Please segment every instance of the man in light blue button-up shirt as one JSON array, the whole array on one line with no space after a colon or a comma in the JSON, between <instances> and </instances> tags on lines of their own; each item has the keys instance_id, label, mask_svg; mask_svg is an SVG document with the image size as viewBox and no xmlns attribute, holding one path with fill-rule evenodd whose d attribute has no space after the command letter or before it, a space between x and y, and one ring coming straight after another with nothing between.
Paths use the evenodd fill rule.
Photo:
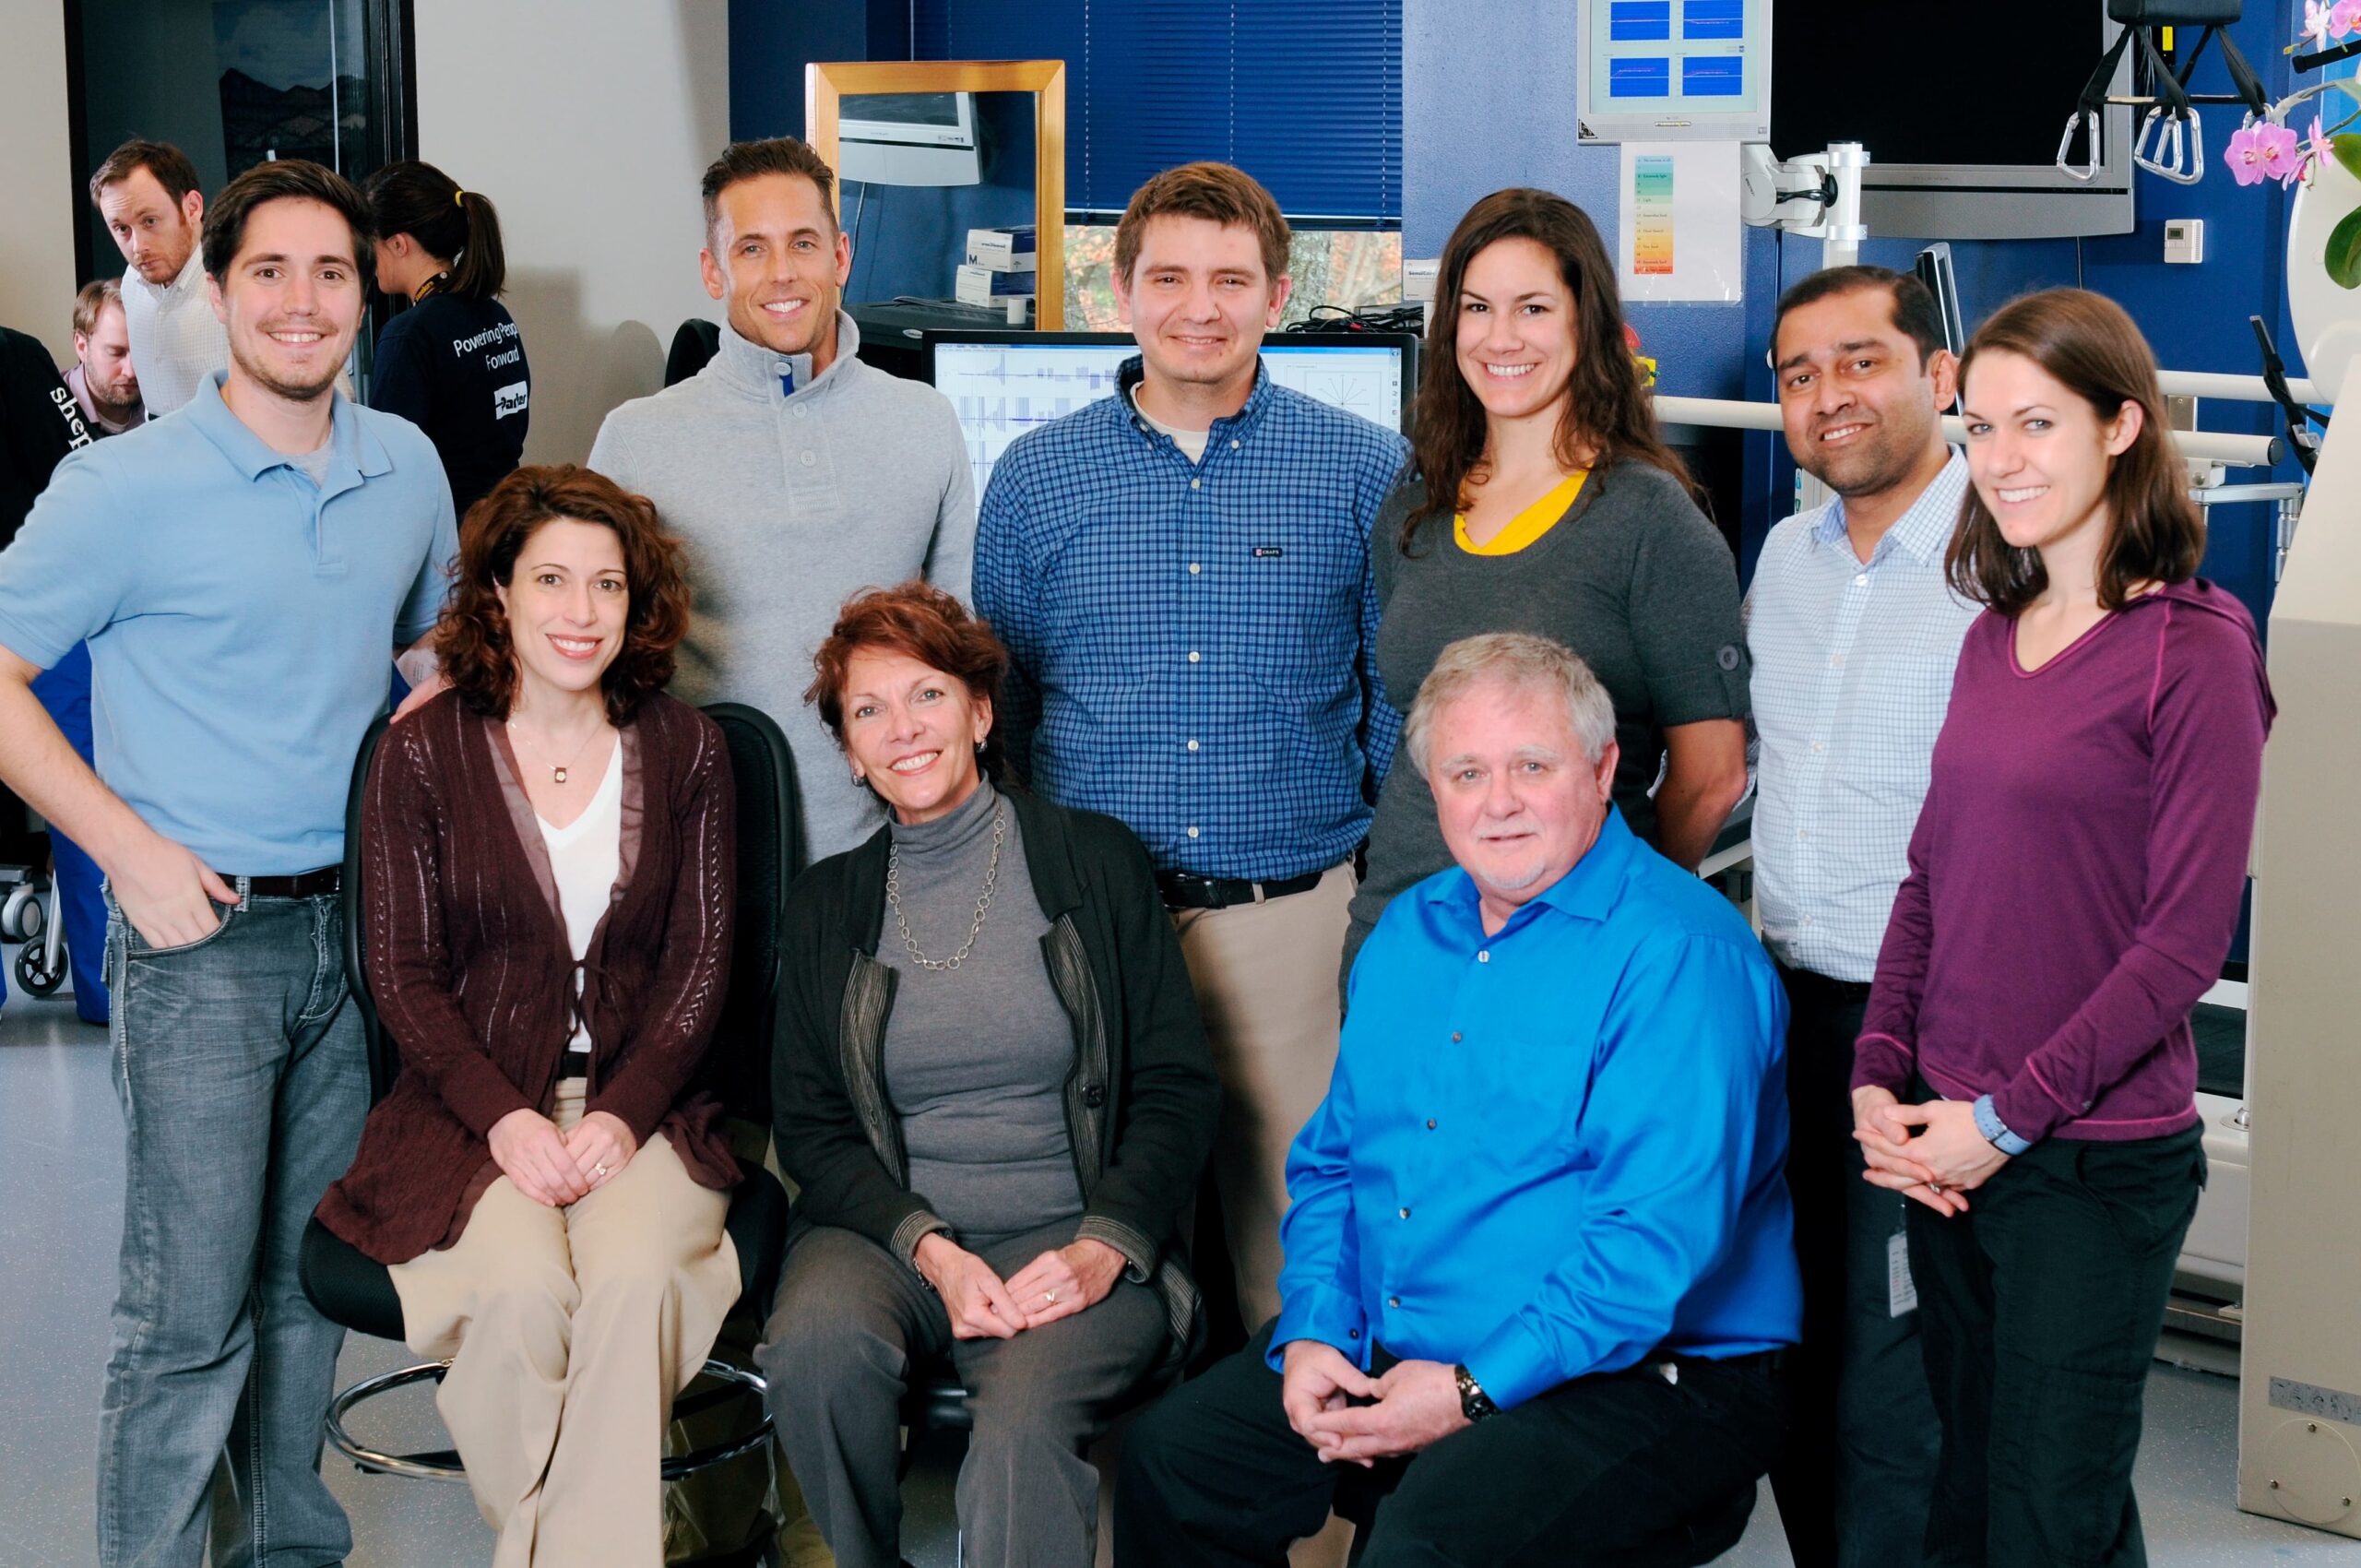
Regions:
<instances>
[{"instance_id":1,"label":"man in light blue button-up shirt","mask_svg":"<svg viewBox=\"0 0 2361 1568\"><path fill-rule=\"evenodd\" d=\"M1423 684L1404 734L1404 753L1428 779L1454 865L1397 897L1358 956L1334 1084L1293 1148L1279 1317L1248 1349L1162 1402L1127 1437L1116 1515L1118 1560L1144 1567L1282 1562L1287 1540L1318 1529L1341 1470L1373 1459L1391 1492L1365 1564L1632 1560L1744 1501L1783 1442L1779 1354L1797 1334L1800 1304L1783 1177L1785 997L1746 921L1717 894L1638 840L1610 803L1617 753L1611 703L1578 658L1539 636L1495 633L1450 645Z\"/></svg>"},{"instance_id":2,"label":"man in light blue button-up shirt","mask_svg":"<svg viewBox=\"0 0 2361 1568\"><path fill-rule=\"evenodd\" d=\"M1792 1002L1787 1059L1793 1130L1788 1170L1805 1288L1804 1336L1794 1388L1797 1439L1773 1479L1793 1557L1806 1566L1918 1562L1937 1448L1901 1234L1901 1198L1862 1182L1848 1095L1853 1042L1922 801L1962 640L1977 610L1946 586L1943 559L1968 485L1964 462L1943 443L1940 418L1952 399L1954 368L1931 296L1912 278L1863 267L1813 274L1782 300L1772 349L1788 444L1797 462L1836 493L1836 500L1782 522L1764 543L1747 603L1753 709L1762 744L1753 832L1758 913Z\"/></svg>"}]
</instances>

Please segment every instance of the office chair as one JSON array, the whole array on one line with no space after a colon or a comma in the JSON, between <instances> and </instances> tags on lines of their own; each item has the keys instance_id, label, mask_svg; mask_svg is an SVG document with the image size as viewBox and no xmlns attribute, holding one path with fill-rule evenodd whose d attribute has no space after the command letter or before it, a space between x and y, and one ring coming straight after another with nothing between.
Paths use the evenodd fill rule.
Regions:
<instances>
[{"instance_id":1,"label":"office chair","mask_svg":"<svg viewBox=\"0 0 2361 1568\"><path fill-rule=\"evenodd\" d=\"M738 874L730 981L701 1079L732 1116L769 1125L769 1073L780 966L779 927L786 889L801 855L792 774L787 741L769 716L741 704L716 704L703 710L719 726L729 747L737 802ZM313 1218L307 1229L299 1265L304 1292L323 1315L349 1330L399 1341L405 1337L400 1305L388 1271ZM398 1048L381 1025L367 982L360 899L361 811L370 764L388 723L381 717L363 739L349 790L342 889L346 979L363 1022L374 1101L388 1092L398 1070ZM789 1201L776 1176L751 1163L733 1194L724 1225L739 1257L742 1290L731 1313L764 1317L783 1265ZM324 1422L327 1443L365 1472L445 1481L465 1479L457 1455L450 1449L398 1455L377 1451L353 1437L344 1423L350 1411L379 1395L417 1383L441 1380L448 1363L434 1360L361 1381L335 1396ZM736 1436L662 1460L662 1476L670 1482L767 1446L773 1429L765 1407L759 1420ZM767 1384L755 1370L708 1359L702 1378L761 1396Z\"/></svg>"}]
</instances>

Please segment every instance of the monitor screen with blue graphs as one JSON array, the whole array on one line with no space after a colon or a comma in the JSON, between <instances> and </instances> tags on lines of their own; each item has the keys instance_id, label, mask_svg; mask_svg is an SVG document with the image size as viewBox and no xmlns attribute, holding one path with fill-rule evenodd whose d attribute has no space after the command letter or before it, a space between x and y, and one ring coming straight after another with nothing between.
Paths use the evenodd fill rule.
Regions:
<instances>
[{"instance_id":1,"label":"monitor screen with blue graphs","mask_svg":"<svg viewBox=\"0 0 2361 1568\"><path fill-rule=\"evenodd\" d=\"M1579 136L1587 141L1711 138L1765 142L1769 128L1772 0L1580 0L1581 49L1577 106Z\"/></svg>"},{"instance_id":2,"label":"monitor screen with blue graphs","mask_svg":"<svg viewBox=\"0 0 2361 1568\"><path fill-rule=\"evenodd\" d=\"M1138 348L1128 333L929 332L926 351L931 383L950 399L961 422L979 498L1001 453L1023 433L1115 393L1118 371ZM1274 381L1397 431L1404 428L1406 406L1415 382L1416 337L1408 333L1272 334L1264 340L1263 361Z\"/></svg>"}]
</instances>

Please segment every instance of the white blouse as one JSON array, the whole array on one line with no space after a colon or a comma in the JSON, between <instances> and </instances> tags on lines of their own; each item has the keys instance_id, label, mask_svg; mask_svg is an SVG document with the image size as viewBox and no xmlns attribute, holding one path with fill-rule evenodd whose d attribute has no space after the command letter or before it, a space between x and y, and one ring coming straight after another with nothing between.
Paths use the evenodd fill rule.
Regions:
<instances>
[{"instance_id":1,"label":"white blouse","mask_svg":"<svg viewBox=\"0 0 2361 1568\"><path fill-rule=\"evenodd\" d=\"M613 742L606 770L588 806L573 823L559 828L535 814L547 849L573 955L577 961L584 957L597 924L608 908L620 870L620 841L622 816L623 744L619 735ZM575 1051L589 1051L591 1043L586 1018L568 1045ZM576 973L577 992L583 978Z\"/></svg>"}]
</instances>

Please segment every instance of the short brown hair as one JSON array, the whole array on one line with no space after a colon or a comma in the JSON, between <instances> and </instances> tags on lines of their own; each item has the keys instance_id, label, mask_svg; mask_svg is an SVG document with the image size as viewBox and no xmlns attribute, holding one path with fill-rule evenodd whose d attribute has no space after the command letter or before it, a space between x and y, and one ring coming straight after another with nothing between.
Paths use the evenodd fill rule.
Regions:
<instances>
[{"instance_id":1,"label":"short brown hair","mask_svg":"<svg viewBox=\"0 0 2361 1568\"><path fill-rule=\"evenodd\" d=\"M986 622L975 616L953 595L915 578L894 588L864 589L846 601L829 635L813 655L814 678L803 695L843 747L843 700L850 659L860 650L889 650L904 654L962 683L975 700L996 704L1010 656ZM999 778L1001 755L997 729L987 736L981 763L988 776Z\"/></svg>"},{"instance_id":2,"label":"short brown hair","mask_svg":"<svg viewBox=\"0 0 2361 1568\"><path fill-rule=\"evenodd\" d=\"M231 181L206 209L202 244L204 270L217 280L223 279L241 248L245 227L255 210L277 199L299 199L318 202L337 211L350 230L356 265L366 278L371 260L374 222L368 203L358 188L335 171L307 160L292 159L262 162Z\"/></svg>"},{"instance_id":3,"label":"short brown hair","mask_svg":"<svg viewBox=\"0 0 2361 1568\"><path fill-rule=\"evenodd\" d=\"M810 145L790 136L730 143L703 173L702 193L706 231L709 244L718 224L719 196L730 185L769 174L793 175L808 179L816 186L823 208L828 212L832 226L836 222L834 200L835 172Z\"/></svg>"},{"instance_id":4,"label":"short brown hair","mask_svg":"<svg viewBox=\"0 0 2361 1568\"><path fill-rule=\"evenodd\" d=\"M120 284L116 278L105 278L86 285L77 294L72 315L72 328L76 334L86 337L93 333L103 312L109 305L120 305Z\"/></svg>"},{"instance_id":5,"label":"short brown hair","mask_svg":"<svg viewBox=\"0 0 2361 1568\"><path fill-rule=\"evenodd\" d=\"M171 144L134 137L113 149L91 175L87 188L92 207L97 207L102 188L127 179L140 168L147 168L176 205L200 187L197 172L191 160L180 149Z\"/></svg>"},{"instance_id":6,"label":"short brown hair","mask_svg":"<svg viewBox=\"0 0 2361 1568\"><path fill-rule=\"evenodd\" d=\"M630 597L622 649L600 678L608 716L618 726L629 720L644 695L668 685L674 670L673 653L689 625L690 591L681 570L681 542L665 532L653 504L592 469L568 465L527 465L509 473L469 510L461 527L457 577L433 637L442 673L474 713L504 719L515 698L518 676L510 629L496 589L511 584L519 552L542 524L563 519L606 527L619 535Z\"/></svg>"},{"instance_id":7,"label":"short brown hair","mask_svg":"<svg viewBox=\"0 0 2361 1568\"><path fill-rule=\"evenodd\" d=\"M2181 583L2197 574L2204 554L2205 529L2201 515L2188 497L2186 474L2171 445L2153 351L2130 316L2116 303L2085 290L2060 288L2030 294L2000 309L1975 333L1961 364L1961 387L1980 354L2005 351L2028 359L2088 403L2102 423L2114 420L2127 402L2142 409L2142 427L2130 446L2110 460L2105 493L2108 515L2097 564L2097 599L2104 610L2120 609L2136 585ZM2037 551L2010 547L1979 492L1971 486L1945 562L1950 582L1960 593L2009 616L2019 612L2047 589L2047 576Z\"/></svg>"},{"instance_id":8,"label":"short brown hair","mask_svg":"<svg viewBox=\"0 0 2361 1568\"><path fill-rule=\"evenodd\" d=\"M1287 274L1291 230L1272 196L1263 185L1237 167L1216 161L1197 161L1168 170L1150 178L1134 193L1117 227L1114 254L1115 275L1128 286L1142 248L1145 225L1154 217L1170 215L1205 219L1224 226L1243 226L1256 232L1269 283Z\"/></svg>"}]
</instances>

